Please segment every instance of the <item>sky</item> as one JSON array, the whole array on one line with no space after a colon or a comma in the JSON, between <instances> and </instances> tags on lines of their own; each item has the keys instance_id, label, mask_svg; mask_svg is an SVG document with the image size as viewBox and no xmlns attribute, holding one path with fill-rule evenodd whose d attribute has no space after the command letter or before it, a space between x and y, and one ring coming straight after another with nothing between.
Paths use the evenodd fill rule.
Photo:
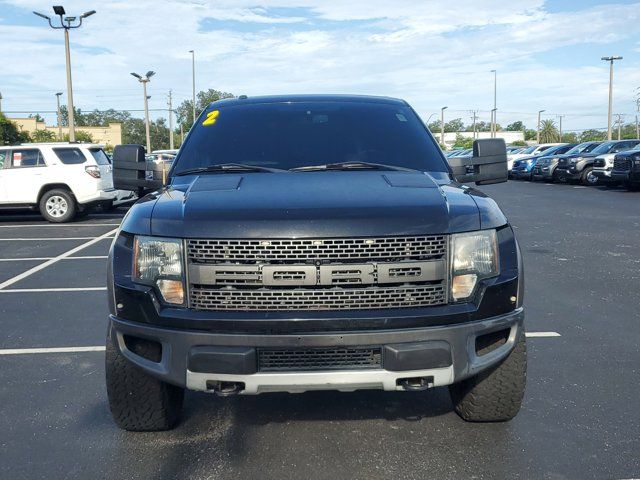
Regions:
<instances>
[{"instance_id":1,"label":"sky","mask_svg":"<svg viewBox=\"0 0 640 480\"><path fill-rule=\"evenodd\" d=\"M212 88L237 94L337 93L382 95L403 98L426 120L439 118L441 107L447 106L445 119L460 118L470 124L471 110L478 110L479 119L489 121L493 100L494 77L490 70L497 70L498 122L504 126L518 119L534 129L538 110L546 110L542 116L556 121L563 114L563 131L607 127L609 64L600 60L601 56L620 55L625 58L615 64L613 113L625 114L625 121L634 121L640 77L640 2L579 0L347 0L109 0L65 0L66 13L76 15L91 9L98 11L70 34L75 105L84 111L109 108L135 110L134 115L142 117L143 97L141 85L129 73L157 72L148 86L153 117L167 116L167 93L173 90L174 106L191 95L191 49L195 49L197 90ZM0 0L0 89L3 112L16 117L38 112L54 123L55 92L66 92L63 34L32 13L33 9L51 15L51 3L26 0Z\"/></svg>"}]
</instances>

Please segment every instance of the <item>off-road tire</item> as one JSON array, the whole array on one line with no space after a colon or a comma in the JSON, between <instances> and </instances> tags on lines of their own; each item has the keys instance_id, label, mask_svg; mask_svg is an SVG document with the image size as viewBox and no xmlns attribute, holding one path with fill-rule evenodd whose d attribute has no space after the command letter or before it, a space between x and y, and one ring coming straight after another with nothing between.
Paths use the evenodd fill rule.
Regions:
<instances>
[{"instance_id":1,"label":"off-road tire","mask_svg":"<svg viewBox=\"0 0 640 480\"><path fill-rule=\"evenodd\" d=\"M70 191L63 189L52 189L43 194L39 202L39 209L42 216L48 221L52 223L62 223L72 221L76 215L77 209L76 201ZM49 211L48 204L49 201L57 198L64 202L66 211L62 214L53 214Z\"/></svg>"},{"instance_id":2,"label":"off-road tire","mask_svg":"<svg viewBox=\"0 0 640 480\"><path fill-rule=\"evenodd\" d=\"M184 389L161 381L147 374L123 357L113 343L110 331L106 343L106 383L109 406L115 422L120 428L130 431L161 431L171 429L178 423L184 396ZM154 347L141 345L141 349ZM135 353L142 354L146 353L140 350ZM156 352L148 352L152 355Z\"/></svg>"},{"instance_id":3,"label":"off-road tire","mask_svg":"<svg viewBox=\"0 0 640 480\"><path fill-rule=\"evenodd\" d=\"M510 420L515 417L520 410L524 394L526 381L526 342L523 332L514 349L500 364L486 371L450 386L449 390L456 412L462 419L472 422L501 422Z\"/></svg>"}]
</instances>

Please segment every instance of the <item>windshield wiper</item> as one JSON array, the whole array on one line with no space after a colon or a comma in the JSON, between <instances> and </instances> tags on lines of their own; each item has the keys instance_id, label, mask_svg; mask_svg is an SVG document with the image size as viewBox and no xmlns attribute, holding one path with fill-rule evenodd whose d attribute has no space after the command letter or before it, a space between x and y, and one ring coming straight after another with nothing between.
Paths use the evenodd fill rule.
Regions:
<instances>
[{"instance_id":1,"label":"windshield wiper","mask_svg":"<svg viewBox=\"0 0 640 480\"><path fill-rule=\"evenodd\" d=\"M286 172L287 170L243 164L235 163L226 163L222 164L218 164L188 169L182 171L175 174L175 176L180 176L203 173L226 172L246 171L247 172L268 172L272 173L277 172Z\"/></svg>"},{"instance_id":2,"label":"windshield wiper","mask_svg":"<svg viewBox=\"0 0 640 480\"><path fill-rule=\"evenodd\" d=\"M340 170L371 170L369 169L384 170L402 171L413 172L417 172L420 170L403 167L376 163L356 161L351 161L347 162L342 162L305 166L291 168L290 171L296 172L317 171Z\"/></svg>"}]
</instances>

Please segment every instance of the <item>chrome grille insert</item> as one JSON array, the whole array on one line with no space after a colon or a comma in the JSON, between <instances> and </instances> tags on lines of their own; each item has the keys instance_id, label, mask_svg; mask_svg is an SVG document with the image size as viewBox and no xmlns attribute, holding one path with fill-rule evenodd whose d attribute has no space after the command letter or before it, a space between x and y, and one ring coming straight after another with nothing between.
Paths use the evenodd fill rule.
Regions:
<instances>
[{"instance_id":1,"label":"chrome grille insert","mask_svg":"<svg viewBox=\"0 0 640 480\"><path fill-rule=\"evenodd\" d=\"M447 246L446 235L367 238L313 239L253 240L191 239L186 241L189 261L199 263L214 263L237 262L248 264L259 262L295 263L321 261L338 261L345 262L365 259L369 261L393 261L399 259L430 259L445 256Z\"/></svg>"},{"instance_id":2,"label":"chrome grille insert","mask_svg":"<svg viewBox=\"0 0 640 480\"><path fill-rule=\"evenodd\" d=\"M421 307L446 304L446 289L444 281L437 284L406 285L393 287L343 288L325 288L319 289L297 288L274 289L258 288L249 289L227 288L215 288L199 285L192 285L190 289L190 307L197 310L232 311L277 311L300 310L345 310L356 309L360 310Z\"/></svg>"}]
</instances>

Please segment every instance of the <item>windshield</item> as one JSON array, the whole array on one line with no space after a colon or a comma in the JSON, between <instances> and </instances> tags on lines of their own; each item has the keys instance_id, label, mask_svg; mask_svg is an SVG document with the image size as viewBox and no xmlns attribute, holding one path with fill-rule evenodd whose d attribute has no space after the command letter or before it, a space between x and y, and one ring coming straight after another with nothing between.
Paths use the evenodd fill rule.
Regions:
<instances>
[{"instance_id":1,"label":"windshield","mask_svg":"<svg viewBox=\"0 0 640 480\"><path fill-rule=\"evenodd\" d=\"M174 174L190 169L225 163L232 163L283 169L342 162L367 162L428 171L448 172L439 147L428 133L422 122L410 108L402 105L359 102L310 102L268 103L226 106L222 105L211 108L199 120L179 154Z\"/></svg>"},{"instance_id":2,"label":"windshield","mask_svg":"<svg viewBox=\"0 0 640 480\"><path fill-rule=\"evenodd\" d=\"M615 146L615 142L604 142L598 146L594 149L593 149L591 153L598 154L608 153L611 148Z\"/></svg>"},{"instance_id":3,"label":"windshield","mask_svg":"<svg viewBox=\"0 0 640 480\"><path fill-rule=\"evenodd\" d=\"M519 152L519 154L528 154L532 153L538 148L537 145L533 145Z\"/></svg>"},{"instance_id":4,"label":"windshield","mask_svg":"<svg viewBox=\"0 0 640 480\"><path fill-rule=\"evenodd\" d=\"M598 143L586 142L588 143L582 143L575 146L566 152L567 154L571 154L586 153L591 151L599 145Z\"/></svg>"}]
</instances>

